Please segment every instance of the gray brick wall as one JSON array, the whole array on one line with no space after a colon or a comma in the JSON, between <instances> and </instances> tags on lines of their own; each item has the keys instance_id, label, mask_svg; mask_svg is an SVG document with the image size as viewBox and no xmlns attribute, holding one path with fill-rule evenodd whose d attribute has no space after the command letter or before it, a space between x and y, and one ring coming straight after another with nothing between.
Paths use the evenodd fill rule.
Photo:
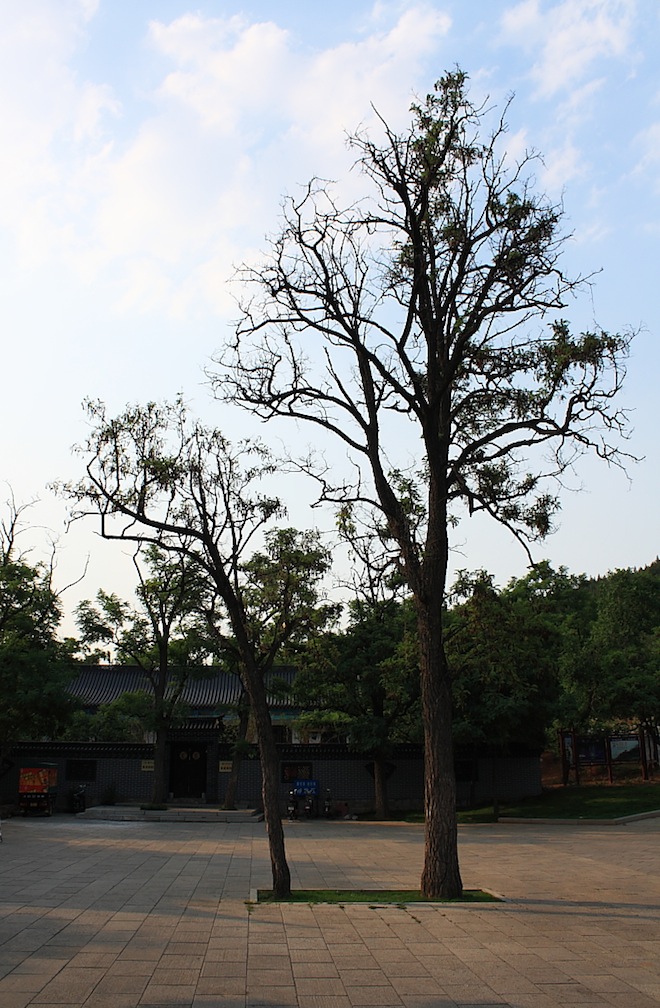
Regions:
<instances>
[{"instance_id":1,"label":"gray brick wall","mask_svg":"<svg viewBox=\"0 0 660 1008\"><path fill-rule=\"evenodd\" d=\"M70 807L71 793L78 783L86 783L88 805L106 803L112 795L117 802L147 802L151 799L152 774L146 767L154 755L150 746L70 743L23 743L11 752L13 767L0 778L0 802L10 804L18 798L18 768L41 762L55 763L58 768L58 809L63 811ZM347 803L351 812L364 811L373 807L374 783L370 760L339 746L279 746L281 762L308 763L312 778L319 782L321 806L327 788L334 803ZM521 798L539 794L541 790L540 756L523 754L497 759L494 768L492 758L483 756L460 763L457 800L462 807L490 800L496 791L498 798ZM414 746L402 746L395 751L389 761L388 795L392 809L421 809L423 801L423 767L421 750ZM223 802L228 775L219 771L221 762L226 765L231 758L231 747L209 739L206 744L206 802L217 804ZM261 777L259 760L255 748L242 762L237 799L240 806L259 806L261 802ZM281 803L284 812L291 783L281 781L280 786Z\"/></svg>"}]
</instances>

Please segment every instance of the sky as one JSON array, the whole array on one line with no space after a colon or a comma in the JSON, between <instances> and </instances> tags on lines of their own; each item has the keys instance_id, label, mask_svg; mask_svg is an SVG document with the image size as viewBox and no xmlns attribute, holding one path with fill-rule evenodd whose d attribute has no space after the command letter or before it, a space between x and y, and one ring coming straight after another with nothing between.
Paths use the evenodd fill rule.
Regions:
<instances>
[{"instance_id":1,"label":"sky","mask_svg":"<svg viewBox=\"0 0 660 1008\"><path fill-rule=\"evenodd\" d=\"M131 565L119 546L98 541L92 522L66 531L66 504L47 489L51 483L81 477L83 464L71 449L87 435L81 404L85 398L102 399L114 414L130 403L174 398L180 391L204 420L233 436L255 432L254 420L212 400L204 373L237 317L235 267L258 257L268 235L277 232L281 201L315 176L336 180L348 193L360 191L345 136L360 127L374 128L375 110L397 129L406 129L411 101L431 90L435 80L458 65L469 75L473 100L507 108L510 151L538 150L537 190L564 204L567 241L562 263L569 274L594 274L591 284L564 312L575 329L637 330L621 405L632 411L628 451L642 459L625 472L586 459L565 494L557 533L535 549L535 557L589 576L650 563L657 556L660 465L658 438L660 171L660 5L653 0L451 0L436 2L248 2L208 0L0 0L0 315L3 334L0 463L0 501L33 502L24 539L36 559L52 538L58 539L57 586L85 578L62 594L67 610L102 587L130 597L134 584ZM525 572L527 558L507 534L485 521L471 520L458 530L453 568L487 569L500 585ZM290 520L301 527L333 524L297 493Z\"/></svg>"}]
</instances>

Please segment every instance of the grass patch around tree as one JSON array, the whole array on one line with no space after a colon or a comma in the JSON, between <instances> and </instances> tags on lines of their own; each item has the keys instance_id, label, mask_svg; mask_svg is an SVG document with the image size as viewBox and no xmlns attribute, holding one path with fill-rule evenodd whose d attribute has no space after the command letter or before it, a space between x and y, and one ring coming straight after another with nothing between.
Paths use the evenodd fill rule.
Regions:
<instances>
[{"instance_id":1,"label":"grass patch around tree","mask_svg":"<svg viewBox=\"0 0 660 1008\"><path fill-rule=\"evenodd\" d=\"M333 904L362 903L376 905L386 904L401 905L422 902L472 902L477 903L500 902L500 898L482 890L464 890L459 900L426 900L418 890L323 889L293 890L290 897L286 899L275 898L271 890L257 890L257 903L285 902L298 903L329 903Z\"/></svg>"}]
</instances>

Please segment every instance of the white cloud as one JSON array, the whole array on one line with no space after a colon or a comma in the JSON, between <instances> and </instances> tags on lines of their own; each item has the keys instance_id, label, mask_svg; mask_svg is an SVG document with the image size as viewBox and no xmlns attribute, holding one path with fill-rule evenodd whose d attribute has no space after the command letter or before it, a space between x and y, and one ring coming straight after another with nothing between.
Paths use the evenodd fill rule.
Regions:
<instances>
[{"instance_id":1,"label":"white cloud","mask_svg":"<svg viewBox=\"0 0 660 1008\"><path fill-rule=\"evenodd\" d=\"M370 108L371 102L388 117L395 110L408 119L408 102L402 102L402 80L408 84L418 77L420 61L427 54L436 50L440 39L447 35L451 25L450 17L433 8L424 6L408 9L389 30L378 31L356 42L349 42L319 53L308 68L304 87L299 87L293 97L296 119L309 138L325 147L328 141L334 144L343 131L355 129L360 119L375 122Z\"/></svg>"},{"instance_id":2,"label":"white cloud","mask_svg":"<svg viewBox=\"0 0 660 1008\"><path fill-rule=\"evenodd\" d=\"M629 49L635 10L635 0L564 0L554 3L545 3L540 0L524 0L504 12L501 20L502 40L522 46L526 51L539 53L531 69L530 76L535 81L538 95L548 99L560 92L571 91L583 82L601 59L621 58Z\"/></svg>"},{"instance_id":3,"label":"white cloud","mask_svg":"<svg viewBox=\"0 0 660 1008\"><path fill-rule=\"evenodd\" d=\"M176 99L196 116L204 127L229 133L235 130L246 115L257 115L262 118L287 78L287 66L291 57L288 33L271 22L250 24L240 17L225 19L207 19L197 15L187 15L166 25L154 21L150 26L151 43L177 67L165 77L161 90L161 95Z\"/></svg>"},{"instance_id":4,"label":"white cloud","mask_svg":"<svg viewBox=\"0 0 660 1008\"><path fill-rule=\"evenodd\" d=\"M6 56L0 75L0 99L6 110L0 136L0 220L14 235L24 268L55 261L89 284L95 277L110 285L115 310L164 310L180 316L201 297L214 309L226 304L209 283L211 265L224 267L216 283L223 284L231 257L243 259L241 249L261 244L263 233L273 226L283 191L315 174L344 174L353 157L344 150L343 135L369 117L371 100L387 115L394 109L405 118L422 62L449 30L450 19L429 4L410 7L384 25L385 11L354 41L327 48L306 49L274 21L251 23L241 16L221 18L186 13L167 24L153 20L145 29L160 75L143 87L142 102L147 111L133 128L121 121L123 109L109 80L83 80L71 67L98 4L81 0L64 4L45 0L37 9L25 4L0 43L0 64Z\"/></svg>"},{"instance_id":5,"label":"white cloud","mask_svg":"<svg viewBox=\"0 0 660 1008\"><path fill-rule=\"evenodd\" d=\"M120 114L120 107L109 85L78 81L70 62L84 39L88 23L97 8L97 2L45 2L15 6L11 17L4 20L0 45L0 222L13 238L21 266L28 268L48 259L59 246L70 244L71 215L84 201L85 187L78 184L87 167L107 150L106 119Z\"/></svg>"}]
</instances>

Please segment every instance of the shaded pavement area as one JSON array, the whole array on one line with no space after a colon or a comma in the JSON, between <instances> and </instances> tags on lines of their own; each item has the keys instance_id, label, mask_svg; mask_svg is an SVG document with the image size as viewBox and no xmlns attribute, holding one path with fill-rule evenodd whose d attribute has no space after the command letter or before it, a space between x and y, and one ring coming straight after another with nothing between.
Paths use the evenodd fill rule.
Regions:
<instances>
[{"instance_id":1,"label":"shaded pavement area","mask_svg":"<svg viewBox=\"0 0 660 1008\"><path fill-rule=\"evenodd\" d=\"M249 898L257 887L270 887L270 867L264 824L106 822L63 817L3 821L4 842L0 846L0 1007L171 1008L274 1008L350 1008L354 1006L432 1008L507 1006L542 1008L567 1005L645 1008L660 1004L660 819L620 826L539 826L504 824L460 827L460 853L464 887L494 889L506 902L484 905L254 905ZM295 888L416 888L420 877L424 828L416 825L313 821L286 824L287 850Z\"/></svg>"}]
</instances>

